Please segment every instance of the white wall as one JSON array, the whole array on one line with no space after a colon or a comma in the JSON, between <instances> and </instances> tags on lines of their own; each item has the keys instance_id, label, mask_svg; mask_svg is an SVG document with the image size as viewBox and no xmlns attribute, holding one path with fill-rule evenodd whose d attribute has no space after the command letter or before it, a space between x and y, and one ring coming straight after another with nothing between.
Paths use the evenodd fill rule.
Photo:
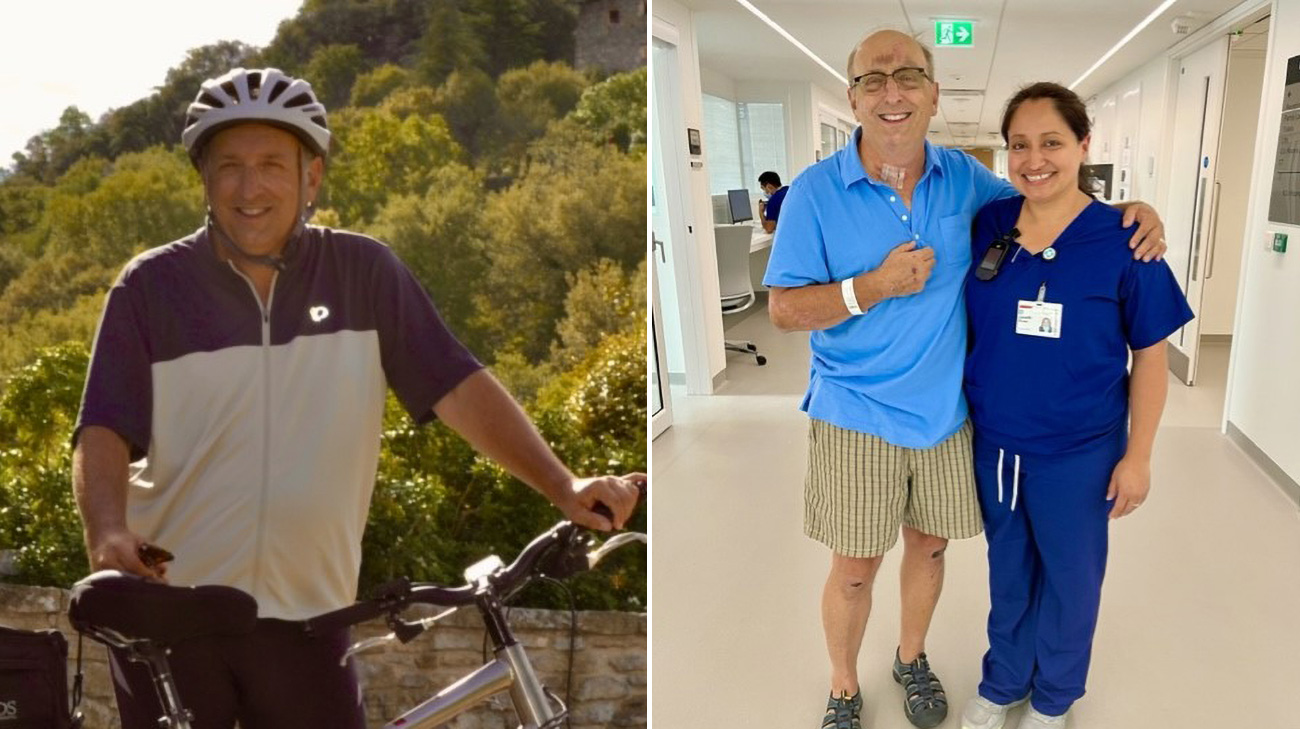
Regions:
<instances>
[{"instance_id":1,"label":"white wall","mask_svg":"<svg viewBox=\"0 0 1300 729\"><path fill-rule=\"evenodd\" d=\"M1129 199L1147 202L1159 210L1163 207L1162 188L1159 171L1166 166L1167 150L1163 149L1167 133L1166 124L1172 122L1165 117L1164 108L1169 60L1162 54L1088 100L1090 114L1096 114L1099 126L1094 131L1089 156L1089 163L1113 163L1116 167L1113 187L1119 186L1119 169L1124 161L1123 142L1128 136L1130 145L1130 170L1133 177ZM1135 111L1128 108L1135 92L1140 103ZM1103 112L1102 107L1107 101L1114 104Z\"/></svg>"},{"instance_id":2,"label":"white wall","mask_svg":"<svg viewBox=\"0 0 1300 729\"><path fill-rule=\"evenodd\" d=\"M1213 273L1205 280L1202 299L1200 331L1202 335L1232 335L1246 226L1257 130L1261 106L1261 88L1265 66L1264 51L1235 50L1230 52L1216 175L1220 187L1214 245Z\"/></svg>"},{"instance_id":3,"label":"white wall","mask_svg":"<svg viewBox=\"0 0 1300 729\"><path fill-rule=\"evenodd\" d=\"M682 196L685 202L685 223L691 231L677 252L692 256L692 269L701 273L693 285L698 286L700 304L719 301L716 258L711 221L711 202L708 185L707 169L700 167L689 170L690 185ZM679 101L685 125L689 128L702 129L701 75L692 12L673 0L657 0L653 6L653 19L670 27L678 32L678 67L680 78ZM723 328L720 306L695 306L679 301L682 314L693 316L704 323L707 345L708 376L711 381L724 370L726 363Z\"/></svg>"},{"instance_id":4,"label":"white wall","mask_svg":"<svg viewBox=\"0 0 1300 729\"><path fill-rule=\"evenodd\" d=\"M1244 267L1230 372L1227 421L1238 429L1294 481L1300 481L1300 381L1294 374L1300 359L1300 244L1300 227L1267 222L1268 206L1279 130L1286 59L1300 54L1300 0L1273 0L1266 74L1262 94L1263 104L1254 157L1256 162L1251 189ZM1264 244L1274 230L1290 234L1289 253L1281 254L1264 250Z\"/></svg>"}]
</instances>

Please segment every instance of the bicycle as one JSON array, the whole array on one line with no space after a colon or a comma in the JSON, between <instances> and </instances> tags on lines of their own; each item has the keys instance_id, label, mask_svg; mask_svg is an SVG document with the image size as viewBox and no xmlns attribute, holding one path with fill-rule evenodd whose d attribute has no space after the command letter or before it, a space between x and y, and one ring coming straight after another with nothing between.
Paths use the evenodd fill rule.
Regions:
<instances>
[{"instance_id":1,"label":"bicycle","mask_svg":"<svg viewBox=\"0 0 1300 729\"><path fill-rule=\"evenodd\" d=\"M522 645L512 635L504 610L504 601L539 577L562 580L593 567L610 552L633 541L649 542L646 534L631 532L616 534L596 548L591 530L564 520L531 541L508 567L494 554L465 569L466 585L451 588L430 583L411 583L404 578L382 586L377 596L305 621L308 633L324 633L384 616L392 632L385 636L363 640L351 646L342 659L391 641L406 643L463 606L473 605L479 609L496 657L386 724L385 728L428 729L444 724L498 693L508 692L521 729L555 729L569 712L562 699L540 682ZM130 660L147 664L165 715L158 720L161 729L192 729L193 713L184 708L166 657L171 645L205 635L235 635L253 631L257 613L256 600L239 589L224 586L172 587L113 571L102 571L75 584L68 614L73 627L93 640L123 650ZM415 603L448 608L431 617L405 622L399 614Z\"/></svg>"}]
</instances>

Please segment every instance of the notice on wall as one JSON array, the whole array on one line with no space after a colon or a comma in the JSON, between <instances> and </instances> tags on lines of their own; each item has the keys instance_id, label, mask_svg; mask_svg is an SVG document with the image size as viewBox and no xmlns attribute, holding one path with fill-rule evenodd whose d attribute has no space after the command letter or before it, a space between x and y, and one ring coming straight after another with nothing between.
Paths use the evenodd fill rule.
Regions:
<instances>
[{"instance_id":1,"label":"notice on wall","mask_svg":"<svg viewBox=\"0 0 1300 729\"><path fill-rule=\"evenodd\" d=\"M1300 56L1294 56L1287 61L1283 105L1270 202L1269 221L1295 225L1300 225Z\"/></svg>"}]
</instances>

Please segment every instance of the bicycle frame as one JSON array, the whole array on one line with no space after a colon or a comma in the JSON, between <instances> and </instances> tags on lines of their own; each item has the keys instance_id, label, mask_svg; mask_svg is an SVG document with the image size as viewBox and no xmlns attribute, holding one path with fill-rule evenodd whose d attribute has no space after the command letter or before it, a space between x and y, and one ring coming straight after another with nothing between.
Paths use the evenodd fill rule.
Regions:
<instances>
[{"instance_id":1,"label":"bicycle frame","mask_svg":"<svg viewBox=\"0 0 1300 729\"><path fill-rule=\"evenodd\" d=\"M491 696L508 689L517 715L522 722L521 729L538 729L553 722L563 714L554 710L523 649L518 643L498 649L496 658L384 726L388 728L427 729L443 725Z\"/></svg>"}]
</instances>

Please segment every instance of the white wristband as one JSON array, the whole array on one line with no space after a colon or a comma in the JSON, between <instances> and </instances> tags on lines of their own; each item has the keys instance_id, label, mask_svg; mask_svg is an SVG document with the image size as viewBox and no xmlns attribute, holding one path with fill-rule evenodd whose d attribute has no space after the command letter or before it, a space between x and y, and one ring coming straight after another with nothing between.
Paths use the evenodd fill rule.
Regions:
<instances>
[{"instance_id":1,"label":"white wristband","mask_svg":"<svg viewBox=\"0 0 1300 729\"><path fill-rule=\"evenodd\" d=\"M841 290L844 303L852 316L859 316L864 313L858 303L854 287L854 278L849 278L842 281Z\"/></svg>"}]
</instances>

